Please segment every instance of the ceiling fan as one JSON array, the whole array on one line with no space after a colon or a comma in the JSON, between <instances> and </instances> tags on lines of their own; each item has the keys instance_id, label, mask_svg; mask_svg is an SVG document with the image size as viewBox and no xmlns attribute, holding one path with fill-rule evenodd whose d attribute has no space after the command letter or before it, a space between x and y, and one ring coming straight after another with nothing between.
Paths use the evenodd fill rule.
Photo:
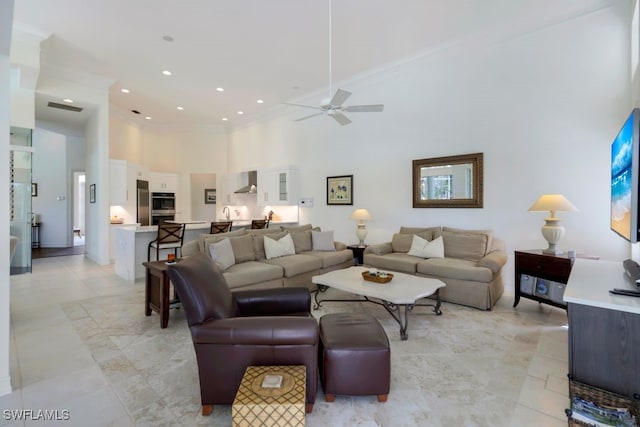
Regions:
<instances>
[{"instance_id":1,"label":"ceiling fan","mask_svg":"<svg viewBox=\"0 0 640 427\"><path fill-rule=\"evenodd\" d=\"M326 105L315 106L285 102L284 104L289 105L315 109L320 111L313 114L294 120L295 121L300 121L321 115L326 115L334 118L340 124L344 126L352 122L343 112L381 112L384 108L384 104L361 105L343 106L343 103L351 96L351 92L339 88L331 98L332 92L332 39L331 0L329 0L329 92L330 100Z\"/></svg>"}]
</instances>

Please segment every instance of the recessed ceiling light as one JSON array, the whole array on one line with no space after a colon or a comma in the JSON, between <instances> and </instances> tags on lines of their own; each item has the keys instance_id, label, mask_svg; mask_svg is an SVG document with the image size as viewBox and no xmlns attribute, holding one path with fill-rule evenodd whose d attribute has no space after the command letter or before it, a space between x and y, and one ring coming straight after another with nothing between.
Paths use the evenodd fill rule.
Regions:
<instances>
[{"instance_id":1,"label":"recessed ceiling light","mask_svg":"<svg viewBox=\"0 0 640 427\"><path fill-rule=\"evenodd\" d=\"M127 94L131 92L127 89L125 88L124 88L120 90L122 91L120 92Z\"/></svg>"},{"instance_id":2,"label":"recessed ceiling light","mask_svg":"<svg viewBox=\"0 0 640 427\"><path fill-rule=\"evenodd\" d=\"M216 88L216 91L221 92L225 91L224 90L224 88L220 87Z\"/></svg>"},{"instance_id":3,"label":"recessed ceiling light","mask_svg":"<svg viewBox=\"0 0 640 427\"><path fill-rule=\"evenodd\" d=\"M181 111L184 110L184 107L180 106L178 106L177 109Z\"/></svg>"},{"instance_id":4,"label":"recessed ceiling light","mask_svg":"<svg viewBox=\"0 0 640 427\"><path fill-rule=\"evenodd\" d=\"M220 120L224 121L228 121L228 118L226 117L224 117Z\"/></svg>"},{"instance_id":5,"label":"recessed ceiling light","mask_svg":"<svg viewBox=\"0 0 640 427\"><path fill-rule=\"evenodd\" d=\"M261 99L258 99L257 102L259 104L261 104L265 102Z\"/></svg>"},{"instance_id":6,"label":"recessed ceiling light","mask_svg":"<svg viewBox=\"0 0 640 427\"><path fill-rule=\"evenodd\" d=\"M238 110L237 114L241 115L245 113L243 111L239 111Z\"/></svg>"},{"instance_id":7,"label":"recessed ceiling light","mask_svg":"<svg viewBox=\"0 0 640 427\"><path fill-rule=\"evenodd\" d=\"M147 120L151 120L153 118L150 116L145 116L146 121Z\"/></svg>"},{"instance_id":8,"label":"recessed ceiling light","mask_svg":"<svg viewBox=\"0 0 640 427\"><path fill-rule=\"evenodd\" d=\"M161 72L163 73L161 74L164 74L166 76L170 76L172 75L171 71L165 70Z\"/></svg>"},{"instance_id":9,"label":"recessed ceiling light","mask_svg":"<svg viewBox=\"0 0 640 427\"><path fill-rule=\"evenodd\" d=\"M73 103L74 101L72 99L66 98L64 99L63 100L63 101L69 103Z\"/></svg>"}]
</instances>

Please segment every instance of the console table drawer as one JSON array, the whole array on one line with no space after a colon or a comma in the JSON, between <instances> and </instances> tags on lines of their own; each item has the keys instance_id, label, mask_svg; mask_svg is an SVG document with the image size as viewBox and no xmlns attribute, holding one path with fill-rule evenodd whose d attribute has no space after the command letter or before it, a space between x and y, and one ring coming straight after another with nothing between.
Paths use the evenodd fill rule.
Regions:
<instances>
[{"instance_id":1,"label":"console table drawer","mask_svg":"<svg viewBox=\"0 0 640 427\"><path fill-rule=\"evenodd\" d=\"M522 274L528 274L533 276L563 283L567 282L571 269L571 260L567 258L562 258L553 256L537 255L529 253L520 255L516 251L515 263L516 261L516 270Z\"/></svg>"}]
</instances>

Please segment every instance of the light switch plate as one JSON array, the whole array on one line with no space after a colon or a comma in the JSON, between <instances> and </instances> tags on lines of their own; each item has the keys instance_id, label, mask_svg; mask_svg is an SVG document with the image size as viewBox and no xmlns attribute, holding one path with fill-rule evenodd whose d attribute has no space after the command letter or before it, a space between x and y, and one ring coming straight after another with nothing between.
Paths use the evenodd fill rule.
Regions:
<instances>
[{"instance_id":1,"label":"light switch plate","mask_svg":"<svg viewBox=\"0 0 640 427\"><path fill-rule=\"evenodd\" d=\"M299 202L299 206L303 207L312 208L313 206L313 198L311 197L302 197Z\"/></svg>"}]
</instances>

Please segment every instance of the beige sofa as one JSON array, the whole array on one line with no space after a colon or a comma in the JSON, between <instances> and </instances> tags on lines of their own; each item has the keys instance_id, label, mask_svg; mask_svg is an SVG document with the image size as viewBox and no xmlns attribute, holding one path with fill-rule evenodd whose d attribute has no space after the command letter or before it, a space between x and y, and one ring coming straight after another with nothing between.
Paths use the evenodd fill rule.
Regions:
<instances>
[{"instance_id":1,"label":"beige sofa","mask_svg":"<svg viewBox=\"0 0 640 427\"><path fill-rule=\"evenodd\" d=\"M368 246L364 252L364 265L382 270L389 270L440 279L447 285L440 290L441 300L486 310L490 310L503 293L504 289L502 270L507 260L503 241L493 236L491 231L479 230L468 230L445 227L401 227L400 232L393 235L392 241ZM415 235L430 242L442 244L444 257L425 257L410 255ZM443 240L434 242L438 237Z\"/></svg>"},{"instance_id":2,"label":"beige sofa","mask_svg":"<svg viewBox=\"0 0 640 427\"><path fill-rule=\"evenodd\" d=\"M309 225L303 225L257 230L245 229L219 234L203 234L196 240L186 243L182 249L182 256L188 256L199 251L211 256L211 245L229 239L233 255L234 264L222 269L230 289L248 289L293 286L304 286L310 289L316 289L311 280L312 276L352 266L354 262L352 251L342 242L331 242L331 247L325 247L318 251L314 244L314 237L312 233L321 231ZM267 236L277 241L290 234L296 253L269 259L265 251L264 237Z\"/></svg>"}]
</instances>

